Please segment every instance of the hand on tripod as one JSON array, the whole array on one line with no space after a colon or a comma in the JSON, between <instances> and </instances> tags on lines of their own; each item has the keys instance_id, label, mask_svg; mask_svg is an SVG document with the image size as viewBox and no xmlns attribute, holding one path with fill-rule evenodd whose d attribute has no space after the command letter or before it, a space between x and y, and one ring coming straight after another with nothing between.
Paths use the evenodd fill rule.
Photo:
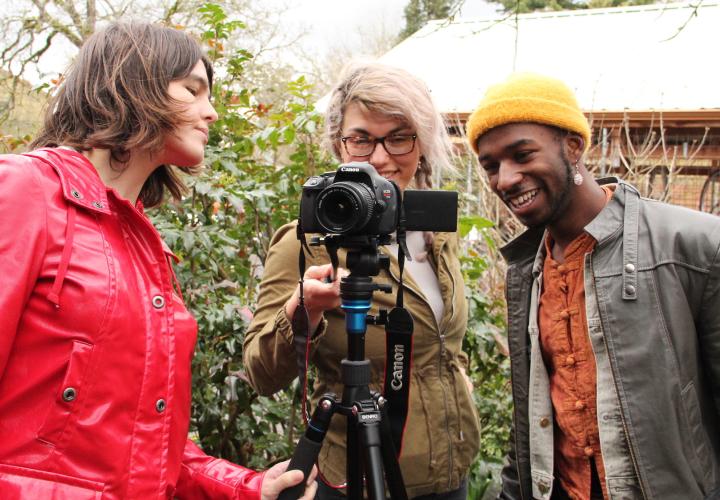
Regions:
<instances>
[{"instance_id":1,"label":"hand on tripod","mask_svg":"<svg viewBox=\"0 0 720 500\"><path fill-rule=\"evenodd\" d=\"M341 303L340 292L340 280L349 274L347 270L339 267L333 281L331 263L320 266L311 266L304 272L304 296L305 306L308 312L309 324L309 332L315 332L322 319L324 311L330 310L340 307ZM298 286L284 307L287 318L291 321L299 300L300 291Z\"/></svg>"},{"instance_id":2,"label":"hand on tripod","mask_svg":"<svg viewBox=\"0 0 720 500\"><path fill-rule=\"evenodd\" d=\"M303 481L304 475L301 470L287 470L290 461L288 460L277 464L266 471L264 475L261 491L261 500L275 500L283 490L299 484ZM303 495L299 500L313 500L317 489L317 484L315 480L317 473L317 468L313 467L307 479Z\"/></svg>"}]
</instances>

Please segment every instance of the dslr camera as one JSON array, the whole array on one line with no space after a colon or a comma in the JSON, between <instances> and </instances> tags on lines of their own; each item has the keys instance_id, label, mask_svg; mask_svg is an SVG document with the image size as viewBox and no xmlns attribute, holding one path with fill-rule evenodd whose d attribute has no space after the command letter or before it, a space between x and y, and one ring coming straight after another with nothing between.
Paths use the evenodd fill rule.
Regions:
<instances>
[{"instance_id":1,"label":"dslr camera","mask_svg":"<svg viewBox=\"0 0 720 500\"><path fill-rule=\"evenodd\" d=\"M336 234L351 236L389 235L396 231L402 223L403 230L442 231L454 232L457 226L457 192L451 191L417 190L405 190L403 194L395 183L380 176L368 162L355 162L340 165L337 171L311 177L303 185L300 210L300 224L304 233Z\"/></svg>"}]
</instances>

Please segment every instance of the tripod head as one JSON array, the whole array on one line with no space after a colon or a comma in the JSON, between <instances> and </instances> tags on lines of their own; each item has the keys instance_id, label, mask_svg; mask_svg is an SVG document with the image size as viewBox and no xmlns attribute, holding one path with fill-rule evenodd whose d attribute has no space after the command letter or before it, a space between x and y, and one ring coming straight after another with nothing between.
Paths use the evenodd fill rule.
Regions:
<instances>
[{"instance_id":1,"label":"tripod head","mask_svg":"<svg viewBox=\"0 0 720 500\"><path fill-rule=\"evenodd\" d=\"M372 294L377 290L387 293L392 293L392 287L388 284L383 284L374 283L371 277L377 276L382 269L388 269L390 262L388 256L379 252L379 246L390 242L390 235L372 236L348 236L331 234L324 237L313 238L311 245L316 246L324 243L330 257L335 270L338 264L337 250L340 246L348 249L346 264L350 274L342 278L340 285L341 306L346 314L346 330L348 334L348 361L360 361L364 359L364 338L367 323L380 324L385 324L387 316L386 310L381 310L378 317L369 317L367 313L371 306Z\"/></svg>"}]
</instances>

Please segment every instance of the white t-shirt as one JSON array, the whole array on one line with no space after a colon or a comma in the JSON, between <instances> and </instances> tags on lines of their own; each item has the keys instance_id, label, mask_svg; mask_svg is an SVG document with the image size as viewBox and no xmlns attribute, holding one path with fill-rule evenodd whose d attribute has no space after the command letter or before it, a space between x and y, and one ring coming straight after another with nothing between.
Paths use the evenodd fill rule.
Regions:
<instances>
[{"instance_id":1,"label":"white t-shirt","mask_svg":"<svg viewBox=\"0 0 720 500\"><path fill-rule=\"evenodd\" d=\"M408 231L406 234L406 240L408 251L412 257L412 261L405 260L405 272L411 275L413 279L420 287L420 291L424 296L430 306L439 325L444 312L444 305L437 277L428 257L424 239L422 231ZM387 247L396 258L398 254L398 245L395 243Z\"/></svg>"}]
</instances>

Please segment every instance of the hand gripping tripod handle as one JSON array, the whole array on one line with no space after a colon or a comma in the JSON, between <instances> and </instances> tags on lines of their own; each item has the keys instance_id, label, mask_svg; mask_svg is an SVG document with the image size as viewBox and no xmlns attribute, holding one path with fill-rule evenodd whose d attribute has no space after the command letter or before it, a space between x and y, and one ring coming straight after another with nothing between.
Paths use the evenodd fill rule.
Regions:
<instances>
[{"instance_id":1,"label":"hand gripping tripod handle","mask_svg":"<svg viewBox=\"0 0 720 500\"><path fill-rule=\"evenodd\" d=\"M278 496L278 500L296 500L302 496L305 488L305 483L317 459L334 410L334 395L325 395L320 401L308 425L306 432L299 440L292 457L288 466L288 470L298 469L302 471L304 475L304 481L285 490Z\"/></svg>"},{"instance_id":2,"label":"hand gripping tripod handle","mask_svg":"<svg viewBox=\"0 0 720 500\"><path fill-rule=\"evenodd\" d=\"M302 471L304 475L304 480L300 483L281 492L277 500L296 500L301 497L304 491L307 478L310 473L322 446L322 443L317 443L309 439L303 435L298 442L297 446L288 466L288 470L298 469Z\"/></svg>"}]
</instances>

